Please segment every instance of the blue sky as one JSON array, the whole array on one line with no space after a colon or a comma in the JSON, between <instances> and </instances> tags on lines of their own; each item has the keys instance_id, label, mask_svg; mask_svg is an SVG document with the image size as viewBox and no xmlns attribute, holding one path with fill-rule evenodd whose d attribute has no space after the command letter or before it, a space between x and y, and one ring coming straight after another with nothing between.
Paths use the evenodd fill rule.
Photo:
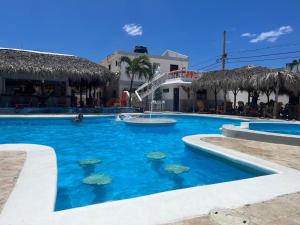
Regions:
<instances>
[{"instance_id":1,"label":"blue sky","mask_svg":"<svg viewBox=\"0 0 300 225\"><path fill-rule=\"evenodd\" d=\"M274 55L256 58L228 59L227 67L235 67L248 64L275 67L280 67L294 58L300 58L300 0L294 0L251 0L246 1L230 0L223 1L211 0L194 1L164 0L121 0L117 1L109 0L80 0L1 0L0 5L0 46L73 54L87 58L97 62L116 50L132 51L135 45L147 45L151 54L160 54L166 49L171 49L190 56L191 69L216 69L221 66L214 64L221 51L223 29L227 31L228 41L227 40L228 57L235 58L251 56L292 52L296 53ZM283 58L285 59L251 62L236 62L272 58ZM243 51L250 49L262 49L253 51Z\"/></svg>"}]
</instances>

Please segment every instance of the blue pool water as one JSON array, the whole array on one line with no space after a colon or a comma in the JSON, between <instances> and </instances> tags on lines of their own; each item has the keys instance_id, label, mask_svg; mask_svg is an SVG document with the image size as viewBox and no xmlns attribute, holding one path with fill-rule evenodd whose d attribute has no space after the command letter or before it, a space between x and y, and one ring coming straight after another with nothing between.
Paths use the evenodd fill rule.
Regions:
<instances>
[{"instance_id":1,"label":"blue pool water","mask_svg":"<svg viewBox=\"0 0 300 225\"><path fill-rule=\"evenodd\" d=\"M269 132L286 134L295 135L300 135L300 124L296 124L280 123L250 123L249 125L249 129L253 130Z\"/></svg>"},{"instance_id":2,"label":"blue pool water","mask_svg":"<svg viewBox=\"0 0 300 225\"><path fill-rule=\"evenodd\" d=\"M205 117L179 116L167 116L177 120L177 124L173 126L159 127L154 126L148 127L127 125L122 122L116 122L113 117L99 118L85 118L82 123L73 123L69 118L25 119L0 119L0 143L32 143L52 146L56 150L58 166L58 188L56 204L56 210L60 210L88 205L96 203L135 197L171 190L248 178L265 175L264 172L248 168L187 147L182 143L181 138L187 135L198 134L215 134L220 133L219 128L224 124L231 124L238 125L241 121L235 120ZM100 172L112 177L112 183L102 186L96 186L83 184L82 179L94 172ZM178 175L172 175L163 170L166 164L180 164L190 167L189 172ZM148 160L144 155L151 151L161 151L166 153L167 157L161 162L155 162ZM81 167L77 161L84 159L94 159L98 158L103 162L94 167Z\"/></svg>"}]
</instances>

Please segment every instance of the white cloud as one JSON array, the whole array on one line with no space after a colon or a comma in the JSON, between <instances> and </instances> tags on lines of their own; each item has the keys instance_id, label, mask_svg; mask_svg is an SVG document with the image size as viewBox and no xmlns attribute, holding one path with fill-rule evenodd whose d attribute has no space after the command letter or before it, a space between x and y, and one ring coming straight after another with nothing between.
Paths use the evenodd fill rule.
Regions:
<instances>
[{"instance_id":1,"label":"white cloud","mask_svg":"<svg viewBox=\"0 0 300 225\"><path fill-rule=\"evenodd\" d=\"M141 36L143 34L143 30L141 25L135 24L126 24L123 26L123 30L127 32L129 34L127 35L134 36Z\"/></svg>"},{"instance_id":2,"label":"white cloud","mask_svg":"<svg viewBox=\"0 0 300 225\"><path fill-rule=\"evenodd\" d=\"M248 32L246 33L241 34L241 37L255 37L256 35L257 34L253 34Z\"/></svg>"},{"instance_id":3,"label":"white cloud","mask_svg":"<svg viewBox=\"0 0 300 225\"><path fill-rule=\"evenodd\" d=\"M288 25L289 26L283 26L275 30L273 30L265 32L260 33L256 38L250 40L251 43L256 43L264 41L275 42L276 42L279 37L283 35L287 34L293 31L293 29L292 27Z\"/></svg>"}]
</instances>

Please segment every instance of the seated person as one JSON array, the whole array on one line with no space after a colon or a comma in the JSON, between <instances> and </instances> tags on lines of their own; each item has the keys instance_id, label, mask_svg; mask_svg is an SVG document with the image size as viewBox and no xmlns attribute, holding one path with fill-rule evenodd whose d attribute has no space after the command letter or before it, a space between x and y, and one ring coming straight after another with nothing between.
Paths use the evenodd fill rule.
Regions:
<instances>
[{"instance_id":1,"label":"seated person","mask_svg":"<svg viewBox=\"0 0 300 225\"><path fill-rule=\"evenodd\" d=\"M266 117L265 116L265 105L262 101L261 103L260 101L258 111L258 116L262 118Z\"/></svg>"},{"instance_id":2,"label":"seated person","mask_svg":"<svg viewBox=\"0 0 300 225\"><path fill-rule=\"evenodd\" d=\"M250 110L250 105L251 104L247 103L246 104L244 107L243 115L248 115Z\"/></svg>"},{"instance_id":3,"label":"seated person","mask_svg":"<svg viewBox=\"0 0 300 225\"><path fill-rule=\"evenodd\" d=\"M237 110L240 115L242 115L242 114L244 111L244 103L241 101L238 102L238 106Z\"/></svg>"},{"instance_id":4,"label":"seated person","mask_svg":"<svg viewBox=\"0 0 300 225\"><path fill-rule=\"evenodd\" d=\"M83 114L81 113L79 114L74 118L73 117L73 122L82 122L83 118Z\"/></svg>"},{"instance_id":5,"label":"seated person","mask_svg":"<svg viewBox=\"0 0 300 225\"><path fill-rule=\"evenodd\" d=\"M265 116L266 117L272 118L273 116L274 102L273 100L269 100L271 101L266 105Z\"/></svg>"}]
</instances>

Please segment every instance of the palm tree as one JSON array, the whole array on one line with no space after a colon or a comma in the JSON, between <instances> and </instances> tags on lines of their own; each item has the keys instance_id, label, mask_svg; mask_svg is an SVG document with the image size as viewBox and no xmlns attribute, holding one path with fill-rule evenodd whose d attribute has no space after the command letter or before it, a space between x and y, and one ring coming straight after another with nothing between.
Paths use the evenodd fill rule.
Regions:
<instances>
[{"instance_id":1,"label":"palm tree","mask_svg":"<svg viewBox=\"0 0 300 225\"><path fill-rule=\"evenodd\" d=\"M133 87L133 82L137 77L138 79L145 78L146 80L150 80L152 78L153 74L152 70L152 66L147 55L142 55L132 59L126 56L122 56L120 60L120 63L126 63L126 70L125 68L126 73L130 80L129 97L129 105L131 108L132 94L133 90L132 85Z\"/></svg>"}]
</instances>

